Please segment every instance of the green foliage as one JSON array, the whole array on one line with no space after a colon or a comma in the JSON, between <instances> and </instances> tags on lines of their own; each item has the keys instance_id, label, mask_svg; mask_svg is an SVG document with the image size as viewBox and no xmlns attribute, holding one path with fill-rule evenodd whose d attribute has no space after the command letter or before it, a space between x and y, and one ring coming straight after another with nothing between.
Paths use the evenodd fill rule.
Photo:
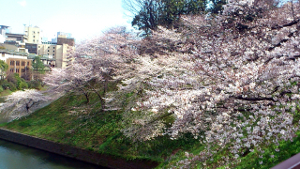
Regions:
<instances>
[{"instance_id":1,"label":"green foliage","mask_svg":"<svg viewBox=\"0 0 300 169\"><path fill-rule=\"evenodd\" d=\"M26 82L23 78L19 77L19 74L15 73L14 75L13 73L13 77L11 77L10 81L14 83L17 89L20 90L27 88L28 88L28 84Z\"/></svg>"},{"instance_id":2,"label":"green foliage","mask_svg":"<svg viewBox=\"0 0 300 169\"><path fill-rule=\"evenodd\" d=\"M36 56L34 59L33 63L32 64L33 70L38 72L42 74L46 73L45 72L45 69L44 71L45 67L44 64L41 60L40 56Z\"/></svg>"},{"instance_id":3,"label":"green foliage","mask_svg":"<svg viewBox=\"0 0 300 169\"><path fill-rule=\"evenodd\" d=\"M4 90L7 90L8 89L12 91L16 91L17 89L14 83L10 82L6 81L8 80L3 80L1 84Z\"/></svg>"},{"instance_id":4,"label":"green foliage","mask_svg":"<svg viewBox=\"0 0 300 169\"><path fill-rule=\"evenodd\" d=\"M4 91L3 87L1 85L0 88L0 93Z\"/></svg>"},{"instance_id":5,"label":"green foliage","mask_svg":"<svg viewBox=\"0 0 300 169\"><path fill-rule=\"evenodd\" d=\"M7 71L9 66L2 60L0 60L0 79L3 79L5 77L6 71Z\"/></svg>"},{"instance_id":6,"label":"green foliage","mask_svg":"<svg viewBox=\"0 0 300 169\"><path fill-rule=\"evenodd\" d=\"M25 82L20 82L18 86L18 89L21 90L28 88L28 84Z\"/></svg>"},{"instance_id":7,"label":"green foliage","mask_svg":"<svg viewBox=\"0 0 300 169\"><path fill-rule=\"evenodd\" d=\"M226 0L211 0L212 4L212 5L209 9L210 12L214 14L216 14L220 13L223 9L222 5L223 6L225 3L226 5Z\"/></svg>"},{"instance_id":8,"label":"green foliage","mask_svg":"<svg viewBox=\"0 0 300 169\"><path fill-rule=\"evenodd\" d=\"M0 60L0 72L3 71L3 72L7 71L8 67L8 65L2 60Z\"/></svg>"},{"instance_id":9,"label":"green foliage","mask_svg":"<svg viewBox=\"0 0 300 169\"><path fill-rule=\"evenodd\" d=\"M204 0L162 0L162 5L159 12L160 12L160 17L158 23L160 25L167 27L172 27L174 24L175 23L179 21L180 17L180 15L195 14L199 14L204 13L206 8L207 2Z\"/></svg>"},{"instance_id":10,"label":"green foliage","mask_svg":"<svg viewBox=\"0 0 300 169\"><path fill-rule=\"evenodd\" d=\"M5 90L10 89L8 90L14 91L19 90L23 90L29 88L34 89L41 90L43 86L43 82L40 80L35 80L27 82L26 81L26 80L20 77L19 78L19 74L9 74L6 78L5 80L1 80L0 82L0 86Z\"/></svg>"}]
</instances>

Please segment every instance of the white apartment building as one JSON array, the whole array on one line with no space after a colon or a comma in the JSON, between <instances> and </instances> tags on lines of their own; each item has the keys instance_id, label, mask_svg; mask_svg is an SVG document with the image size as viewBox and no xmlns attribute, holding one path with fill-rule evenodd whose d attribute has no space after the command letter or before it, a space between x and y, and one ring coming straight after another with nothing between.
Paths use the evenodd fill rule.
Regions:
<instances>
[{"instance_id":1,"label":"white apartment building","mask_svg":"<svg viewBox=\"0 0 300 169\"><path fill-rule=\"evenodd\" d=\"M36 26L35 27L27 26L29 27L25 26L25 35L26 35L28 39L27 38L27 43L31 43L40 44L42 43L42 33L40 28Z\"/></svg>"}]
</instances>

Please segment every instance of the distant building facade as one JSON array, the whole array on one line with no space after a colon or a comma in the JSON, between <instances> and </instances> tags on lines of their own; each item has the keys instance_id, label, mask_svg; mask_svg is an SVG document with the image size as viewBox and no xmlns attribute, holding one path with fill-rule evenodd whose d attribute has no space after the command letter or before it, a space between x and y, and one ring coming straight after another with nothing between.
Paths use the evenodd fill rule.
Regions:
<instances>
[{"instance_id":1,"label":"distant building facade","mask_svg":"<svg viewBox=\"0 0 300 169\"><path fill-rule=\"evenodd\" d=\"M21 78L24 75L28 69L25 68L31 68L32 66L32 60L27 58L27 54L25 53L15 52L11 52L7 50L0 50L0 60L1 60L5 61L8 65L9 67L7 73L18 73Z\"/></svg>"},{"instance_id":2,"label":"distant building facade","mask_svg":"<svg viewBox=\"0 0 300 169\"><path fill-rule=\"evenodd\" d=\"M73 38L69 38L59 37L57 39L57 44L59 45L68 44L70 46L75 46L75 42Z\"/></svg>"},{"instance_id":3,"label":"distant building facade","mask_svg":"<svg viewBox=\"0 0 300 169\"><path fill-rule=\"evenodd\" d=\"M72 34L70 33L61 32L57 32L57 37L62 36L66 38L72 38Z\"/></svg>"},{"instance_id":4,"label":"distant building facade","mask_svg":"<svg viewBox=\"0 0 300 169\"><path fill-rule=\"evenodd\" d=\"M66 68L71 59L69 56L74 50L75 49L74 46L71 46L67 44L58 45L54 44L40 44L39 46L38 44L38 49L37 53L38 55L43 56L47 55L51 58L54 58L55 60L55 67L60 68ZM54 64L53 62L52 64Z\"/></svg>"},{"instance_id":5,"label":"distant building facade","mask_svg":"<svg viewBox=\"0 0 300 169\"><path fill-rule=\"evenodd\" d=\"M34 54L38 54L38 44L31 43L27 43L26 42L25 47L28 51L29 53Z\"/></svg>"},{"instance_id":6,"label":"distant building facade","mask_svg":"<svg viewBox=\"0 0 300 169\"><path fill-rule=\"evenodd\" d=\"M27 26L29 27L25 26L25 35L26 35L28 39L27 42L30 43L41 44L42 42L42 33L40 28L36 26L35 27Z\"/></svg>"},{"instance_id":7,"label":"distant building facade","mask_svg":"<svg viewBox=\"0 0 300 169\"><path fill-rule=\"evenodd\" d=\"M39 44L37 54L43 56L47 55L51 58L52 56L55 60L55 67L60 68L66 68L70 62L71 61L73 60L71 56L70 55L74 52L75 48L75 42L74 38L71 38L72 35L70 33L58 32L57 33L57 37L53 38L52 41L42 42L42 44Z\"/></svg>"},{"instance_id":8,"label":"distant building facade","mask_svg":"<svg viewBox=\"0 0 300 169\"><path fill-rule=\"evenodd\" d=\"M27 42L27 36L24 34L7 33L6 34L6 41L13 41L21 43L23 43Z\"/></svg>"}]
</instances>

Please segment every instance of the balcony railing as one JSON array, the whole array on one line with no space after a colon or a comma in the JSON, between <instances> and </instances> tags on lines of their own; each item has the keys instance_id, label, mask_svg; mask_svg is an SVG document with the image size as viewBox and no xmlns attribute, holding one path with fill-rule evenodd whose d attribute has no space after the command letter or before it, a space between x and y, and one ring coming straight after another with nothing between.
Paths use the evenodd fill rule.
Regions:
<instances>
[{"instance_id":1,"label":"balcony railing","mask_svg":"<svg viewBox=\"0 0 300 169\"><path fill-rule=\"evenodd\" d=\"M300 169L300 153L299 153L295 155L285 161L284 161L272 168L270 169Z\"/></svg>"}]
</instances>

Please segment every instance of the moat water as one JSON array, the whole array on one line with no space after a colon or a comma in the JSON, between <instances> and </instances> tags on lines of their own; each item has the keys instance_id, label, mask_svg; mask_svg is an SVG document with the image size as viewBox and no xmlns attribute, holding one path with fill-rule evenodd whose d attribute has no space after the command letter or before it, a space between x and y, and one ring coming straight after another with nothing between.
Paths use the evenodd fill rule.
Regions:
<instances>
[{"instance_id":1,"label":"moat water","mask_svg":"<svg viewBox=\"0 0 300 169\"><path fill-rule=\"evenodd\" d=\"M104 169L91 164L86 163L73 159L58 155L40 150L5 141L0 139L0 169L100 169Z\"/></svg>"}]
</instances>

